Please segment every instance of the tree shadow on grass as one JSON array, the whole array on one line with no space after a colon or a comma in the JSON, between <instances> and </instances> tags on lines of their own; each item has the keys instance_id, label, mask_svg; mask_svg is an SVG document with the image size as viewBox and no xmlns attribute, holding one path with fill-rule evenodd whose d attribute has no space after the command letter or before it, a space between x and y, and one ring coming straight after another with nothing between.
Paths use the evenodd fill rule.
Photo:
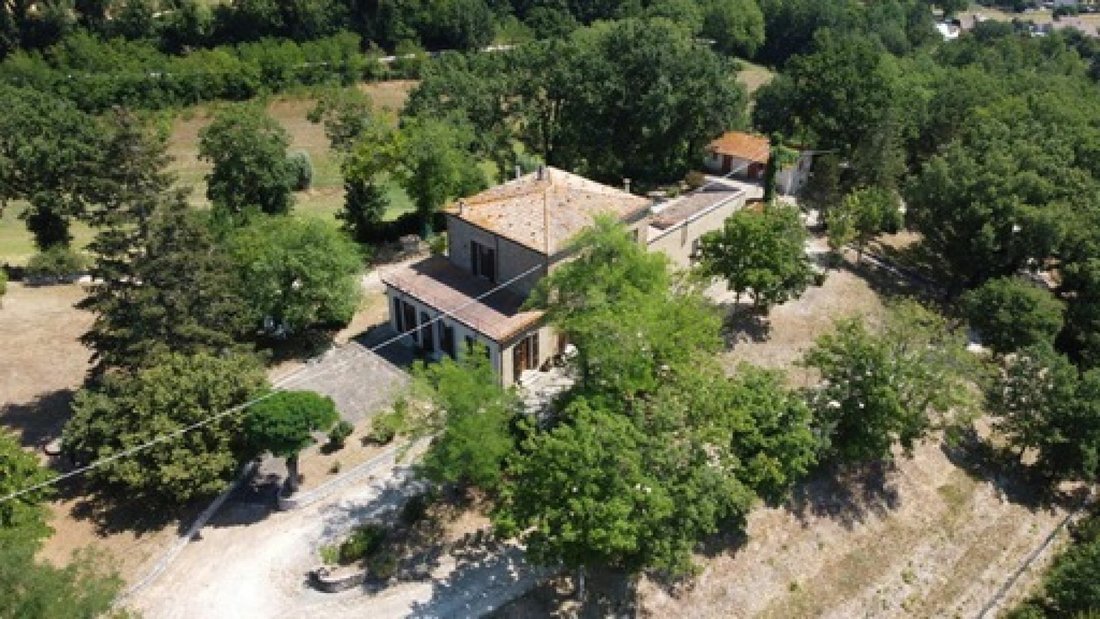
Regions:
<instances>
[{"instance_id":1,"label":"tree shadow on grass","mask_svg":"<svg viewBox=\"0 0 1100 619\"><path fill-rule=\"evenodd\" d=\"M981 438L973 428L968 428L958 440L942 443L941 449L947 458L973 480L992 484L1002 500L1023 506L1033 511L1058 507L1069 508L1078 504L1082 499L1081 489L1087 492L1087 487L1076 488L1068 492L1060 490L1057 485L1033 468L1022 463L1018 454L1007 448L999 447Z\"/></svg>"},{"instance_id":2,"label":"tree shadow on grass","mask_svg":"<svg viewBox=\"0 0 1100 619\"><path fill-rule=\"evenodd\" d=\"M729 302L717 304L723 318L721 332L721 336L726 349L731 350L741 343L748 342L760 343L768 340L771 334L771 324L767 315L754 310L752 307Z\"/></svg>"},{"instance_id":3,"label":"tree shadow on grass","mask_svg":"<svg viewBox=\"0 0 1100 619\"><path fill-rule=\"evenodd\" d=\"M127 495L121 491L102 488L86 482L75 481L60 484L57 498L64 500L75 500L71 512L73 519L92 522L97 534L104 536L127 532L139 537L148 534L158 532L175 523L179 533L186 531L206 506L207 500L195 501L183 506L171 506L153 503L144 497Z\"/></svg>"},{"instance_id":4,"label":"tree shadow on grass","mask_svg":"<svg viewBox=\"0 0 1100 619\"><path fill-rule=\"evenodd\" d=\"M856 467L844 466L832 466L821 469L807 480L795 487L786 508L805 525L809 525L810 518L826 518L836 521L849 531L870 517L882 517L900 506L900 495L893 479L897 466L891 462L873 462Z\"/></svg>"},{"instance_id":5,"label":"tree shadow on grass","mask_svg":"<svg viewBox=\"0 0 1100 619\"><path fill-rule=\"evenodd\" d=\"M40 448L60 436L63 428L70 416L71 406L75 391L71 389L61 389L38 395L32 402L15 404L9 403L0 407L0 423L15 432L24 447Z\"/></svg>"}]
</instances>

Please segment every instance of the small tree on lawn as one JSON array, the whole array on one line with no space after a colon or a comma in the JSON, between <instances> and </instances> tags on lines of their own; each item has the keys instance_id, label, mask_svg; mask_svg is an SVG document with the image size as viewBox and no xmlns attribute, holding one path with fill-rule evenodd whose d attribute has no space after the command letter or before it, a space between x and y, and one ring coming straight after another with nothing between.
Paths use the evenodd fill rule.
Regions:
<instances>
[{"instance_id":1,"label":"small tree on lawn","mask_svg":"<svg viewBox=\"0 0 1100 619\"><path fill-rule=\"evenodd\" d=\"M874 237L882 233L897 229L901 223L901 216L896 196L889 191L878 187L865 187L849 193L837 207L829 210L826 216L830 248L839 252L848 243L855 242L857 249L857 262L861 261L865 247Z\"/></svg>"},{"instance_id":2,"label":"small tree on lawn","mask_svg":"<svg viewBox=\"0 0 1100 619\"><path fill-rule=\"evenodd\" d=\"M288 475L286 486L291 493L297 490L299 481L298 464L299 453L314 441L313 433L326 431L339 420L333 399L308 391L283 391L253 405L245 422L245 433L250 443L260 452L267 451L286 460Z\"/></svg>"},{"instance_id":3,"label":"small tree on lawn","mask_svg":"<svg viewBox=\"0 0 1100 619\"><path fill-rule=\"evenodd\" d=\"M960 337L949 330L944 319L911 301L892 308L883 332L871 332L859 318L839 321L834 332L820 337L802 362L818 370L823 380L809 394L824 445L824 456L842 464L891 459L893 446L899 443L907 454L917 442L938 426L951 429L967 418L972 403L966 379L967 359Z\"/></svg>"},{"instance_id":4,"label":"small tree on lawn","mask_svg":"<svg viewBox=\"0 0 1100 619\"><path fill-rule=\"evenodd\" d=\"M747 210L739 211L727 219L722 229L708 233L702 238L702 273L726 279L729 289L735 291L737 303L742 293L751 289L756 309L763 310L801 294L813 279L813 272L808 258L805 253L806 231L799 219L798 210L792 207L775 205L765 208L763 213Z\"/></svg>"}]
</instances>

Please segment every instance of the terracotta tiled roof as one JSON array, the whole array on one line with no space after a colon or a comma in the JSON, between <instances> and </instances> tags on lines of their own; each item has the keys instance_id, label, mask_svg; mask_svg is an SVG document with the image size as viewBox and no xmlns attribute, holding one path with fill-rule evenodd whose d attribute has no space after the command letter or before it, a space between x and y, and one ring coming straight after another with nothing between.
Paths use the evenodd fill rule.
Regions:
<instances>
[{"instance_id":1,"label":"terracotta tiled roof","mask_svg":"<svg viewBox=\"0 0 1100 619\"><path fill-rule=\"evenodd\" d=\"M435 256L390 272L382 277L383 282L392 288L407 294L440 311L453 314L453 319L498 342L503 342L538 322L544 314L540 311L520 311L524 298L506 289L501 289L482 299L477 298L493 288L494 284L470 274L456 267L445 257Z\"/></svg>"},{"instance_id":2,"label":"terracotta tiled roof","mask_svg":"<svg viewBox=\"0 0 1100 619\"><path fill-rule=\"evenodd\" d=\"M769 157L770 146L768 137L741 132L730 131L711 142L707 147L709 151L719 154L735 157L762 164L766 164Z\"/></svg>"},{"instance_id":3,"label":"terracotta tiled roof","mask_svg":"<svg viewBox=\"0 0 1100 619\"><path fill-rule=\"evenodd\" d=\"M546 167L541 174L537 172L520 177L459 201L449 206L447 212L473 224L534 250L552 255L560 251L573 236L592 223L597 215L608 214L621 220L630 220L645 213L650 205L650 200L613 187L609 187L553 167Z\"/></svg>"}]
</instances>

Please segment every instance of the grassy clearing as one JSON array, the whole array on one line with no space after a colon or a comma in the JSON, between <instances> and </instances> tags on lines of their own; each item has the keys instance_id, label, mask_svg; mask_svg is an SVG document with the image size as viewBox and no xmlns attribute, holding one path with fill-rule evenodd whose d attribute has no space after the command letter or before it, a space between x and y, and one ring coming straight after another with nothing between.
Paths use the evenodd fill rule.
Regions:
<instances>
[{"instance_id":1,"label":"grassy clearing","mask_svg":"<svg viewBox=\"0 0 1100 619\"><path fill-rule=\"evenodd\" d=\"M760 88L774 79L776 74L766 67L752 63L746 60L739 60L743 68L737 75L737 79L746 89L750 95Z\"/></svg>"},{"instance_id":2,"label":"grassy clearing","mask_svg":"<svg viewBox=\"0 0 1100 619\"><path fill-rule=\"evenodd\" d=\"M26 208L26 204L18 202L7 205L0 217L0 264L23 265L37 252L31 234L27 231L25 223L19 216ZM92 240L93 232L89 227L79 222L74 222L71 229L73 237L73 246L79 249L83 249Z\"/></svg>"},{"instance_id":3,"label":"grassy clearing","mask_svg":"<svg viewBox=\"0 0 1100 619\"><path fill-rule=\"evenodd\" d=\"M315 217L332 222L343 204L344 194L338 161L330 149L322 127L307 121L306 114L315 105L315 99L305 94L275 97L266 104L267 112L287 130L291 140L290 150L308 152L314 168L314 181L312 189L296 194L295 212L299 215ZM171 170L177 177L179 186L190 189L190 203L197 208L208 208L204 178L211 166L198 158L198 143L200 130L209 124L219 102L183 109L171 121L168 153L172 158ZM0 217L0 263L23 264L35 253L32 239L19 215L25 206L17 203L8 206ZM360 84L359 89L370 96L378 113L396 122L396 116L416 82L408 80ZM390 220L414 209L412 202L401 187L391 181L386 189L391 205L385 216ZM82 223L73 223L74 246L84 248L94 233Z\"/></svg>"},{"instance_id":4,"label":"grassy clearing","mask_svg":"<svg viewBox=\"0 0 1100 619\"><path fill-rule=\"evenodd\" d=\"M330 149L322 127L307 120L306 115L314 106L316 99L305 95L286 95L269 101L266 106L267 113L285 128L290 137L290 151L303 151L309 155L314 169L313 188L296 195L295 211L300 215L313 216L332 221L343 202L343 189L338 160ZM183 111L173 121L169 143L169 153L173 158L172 170L178 175L180 185L191 189L191 203L202 209L209 206L205 196L204 177L210 169L209 164L198 159L198 141L201 130L210 123L218 104L196 106ZM359 89L370 96L378 113L394 119L416 82L407 80L361 84ZM386 218L392 218L411 210L413 206L407 195L395 182L390 182L388 189L391 206Z\"/></svg>"}]
</instances>

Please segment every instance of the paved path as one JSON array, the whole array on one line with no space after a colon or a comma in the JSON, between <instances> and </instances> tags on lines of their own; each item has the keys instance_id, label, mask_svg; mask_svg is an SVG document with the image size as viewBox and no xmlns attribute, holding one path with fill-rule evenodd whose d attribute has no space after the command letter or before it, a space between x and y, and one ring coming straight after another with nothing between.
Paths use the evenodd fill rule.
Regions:
<instances>
[{"instance_id":1,"label":"paved path","mask_svg":"<svg viewBox=\"0 0 1100 619\"><path fill-rule=\"evenodd\" d=\"M367 335L332 349L307 363L286 387L296 390L310 390L332 397L342 417L355 424L376 413L389 407L408 382L408 375L400 366L411 361L412 353L404 345L392 344L377 352L372 352L370 347L392 332L387 325L376 328Z\"/></svg>"}]
</instances>

